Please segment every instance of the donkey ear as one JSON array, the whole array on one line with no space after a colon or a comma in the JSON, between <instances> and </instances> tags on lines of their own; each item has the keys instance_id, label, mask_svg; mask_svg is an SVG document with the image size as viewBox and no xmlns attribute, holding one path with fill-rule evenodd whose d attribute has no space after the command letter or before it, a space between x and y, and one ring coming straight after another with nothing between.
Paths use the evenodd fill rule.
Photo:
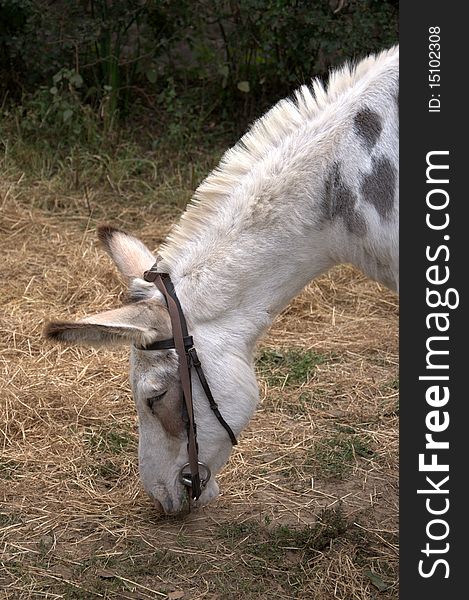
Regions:
<instances>
[{"instance_id":1,"label":"donkey ear","mask_svg":"<svg viewBox=\"0 0 469 600\"><path fill-rule=\"evenodd\" d=\"M118 344L135 344L141 346L145 346L155 341L171 337L171 328L169 316L166 308L158 302L143 301L128 305L114 310L107 311L88 317L76 322L51 322L46 325L44 332L44 336L49 339L70 344L80 344L96 346Z\"/></svg>"},{"instance_id":2,"label":"donkey ear","mask_svg":"<svg viewBox=\"0 0 469 600\"><path fill-rule=\"evenodd\" d=\"M142 277L144 272L149 269L155 263L156 259L152 252L138 239L120 230L107 225L100 225L97 231L98 237L105 249L111 257L119 270L124 276L130 279Z\"/></svg>"}]
</instances>

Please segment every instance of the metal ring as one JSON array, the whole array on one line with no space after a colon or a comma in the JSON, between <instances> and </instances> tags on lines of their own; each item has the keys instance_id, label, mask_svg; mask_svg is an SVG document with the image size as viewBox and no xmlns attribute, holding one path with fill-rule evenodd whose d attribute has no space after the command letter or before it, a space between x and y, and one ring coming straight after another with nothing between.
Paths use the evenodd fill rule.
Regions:
<instances>
[{"instance_id":1,"label":"metal ring","mask_svg":"<svg viewBox=\"0 0 469 600\"><path fill-rule=\"evenodd\" d=\"M179 475L179 480L183 485L187 487L191 487L192 483L190 469L190 464L186 462L180 470ZM211 477L211 472L209 467L205 463L198 461L199 470L205 470L205 477L203 471L200 474L200 482L202 489L206 486ZM189 471L184 472L188 467Z\"/></svg>"}]
</instances>

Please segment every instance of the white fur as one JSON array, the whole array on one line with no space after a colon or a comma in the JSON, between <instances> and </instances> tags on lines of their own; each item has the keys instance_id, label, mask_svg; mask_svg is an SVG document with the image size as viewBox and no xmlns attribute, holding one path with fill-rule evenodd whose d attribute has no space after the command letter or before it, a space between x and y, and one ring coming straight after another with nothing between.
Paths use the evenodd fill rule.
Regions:
<instances>
[{"instance_id":1,"label":"white fur","mask_svg":"<svg viewBox=\"0 0 469 600\"><path fill-rule=\"evenodd\" d=\"M340 220L324 224L321 215L321 195L330 166L339 160L350 189L357 192L361 178L371 170L372 160L355 136L351 123L354 115L363 107L371 107L382 117L383 129L375 156L386 155L397 168L397 139L395 100L398 76L398 47L369 58L352 67L346 66L332 74L327 89L318 81L297 91L294 100L281 100L224 156L219 166L198 188L191 204L160 250L159 270L171 274L210 387L223 415L238 436L254 413L259 395L252 362L255 343L280 311L313 278L339 262L351 262L395 290L398 284L398 203L385 223L373 205L361 202L359 207L367 226L367 235L360 238L349 233ZM186 435L169 435L162 413L159 417L149 409L147 399L168 390L160 410L177 405L180 391L175 351L143 351L133 348L131 355L131 382L139 417L139 462L142 482L149 495L169 513L181 511L186 493L178 480L179 469L187 462ZM213 415L197 379L193 376L194 402L201 461L207 464L215 477L228 459L232 448L228 435ZM118 231L107 240L108 250L121 272L132 279L131 292L161 306L161 300L154 288L140 279L143 268L149 268L153 255L136 239ZM198 502L203 505L219 493L214 477Z\"/></svg>"}]
</instances>

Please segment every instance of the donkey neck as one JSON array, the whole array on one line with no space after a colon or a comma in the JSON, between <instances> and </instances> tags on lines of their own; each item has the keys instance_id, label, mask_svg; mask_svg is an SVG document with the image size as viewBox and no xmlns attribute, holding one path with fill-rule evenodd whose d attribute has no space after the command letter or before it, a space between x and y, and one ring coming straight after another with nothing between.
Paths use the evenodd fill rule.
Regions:
<instances>
[{"instance_id":1,"label":"donkey neck","mask_svg":"<svg viewBox=\"0 0 469 600\"><path fill-rule=\"evenodd\" d=\"M329 227L318 228L308 195L287 194L283 189L275 196L269 194L269 206L262 206L262 198L258 195L253 206L242 211L234 210L232 217L237 226L214 222L202 239L196 240L181 249L178 261L167 266L191 327L214 327L240 344L251 348L279 312L303 289L306 284L335 264L330 247L331 236ZM161 270L166 268L164 259L161 264ZM239 193L247 193L240 188ZM311 219L304 217L310 213Z\"/></svg>"},{"instance_id":2,"label":"donkey neck","mask_svg":"<svg viewBox=\"0 0 469 600\"><path fill-rule=\"evenodd\" d=\"M192 202L160 251L162 258L161 268L171 274L189 321L194 323L223 323L225 329L243 320L247 340L255 341L276 315L313 278L338 263L352 262L372 277L394 286L397 268L397 121L398 49L394 48L374 57L368 57L353 69L347 68L335 74L326 93L319 82L313 83L314 96L308 88L300 88L294 101L279 101L222 159L220 164L198 188Z\"/></svg>"}]
</instances>

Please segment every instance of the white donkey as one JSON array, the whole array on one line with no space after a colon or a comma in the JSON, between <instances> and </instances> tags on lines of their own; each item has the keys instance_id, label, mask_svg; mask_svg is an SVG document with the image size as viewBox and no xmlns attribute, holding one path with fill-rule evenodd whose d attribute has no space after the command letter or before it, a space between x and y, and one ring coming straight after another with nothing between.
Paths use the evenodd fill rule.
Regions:
<instances>
[{"instance_id":1,"label":"white donkey","mask_svg":"<svg viewBox=\"0 0 469 600\"><path fill-rule=\"evenodd\" d=\"M258 339L275 317L307 283L334 265L351 262L372 278L397 291L398 287L398 46L331 73L327 89L318 81L299 89L293 99L283 99L258 120L234 147L226 152L219 165L198 188L191 203L158 252L158 271L170 274L212 392L224 418L237 436L252 417L259 398L252 357ZM129 280L132 303L71 323L50 323L45 332L49 338L69 343L130 345L130 379L139 419L139 468L143 487L165 513L179 513L188 502L179 473L188 460L188 454L177 352L173 349L144 350L145 345L174 336L166 304L156 285L143 279L143 275L156 261L155 255L136 238L112 227L101 227L98 235L121 273ZM199 380L193 376L193 403L198 436L199 460L213 472L196 504L206 504L219 494L215 476L228 460L232 447L231 439L212 413Z\"/></svg>"}]
</instances>

